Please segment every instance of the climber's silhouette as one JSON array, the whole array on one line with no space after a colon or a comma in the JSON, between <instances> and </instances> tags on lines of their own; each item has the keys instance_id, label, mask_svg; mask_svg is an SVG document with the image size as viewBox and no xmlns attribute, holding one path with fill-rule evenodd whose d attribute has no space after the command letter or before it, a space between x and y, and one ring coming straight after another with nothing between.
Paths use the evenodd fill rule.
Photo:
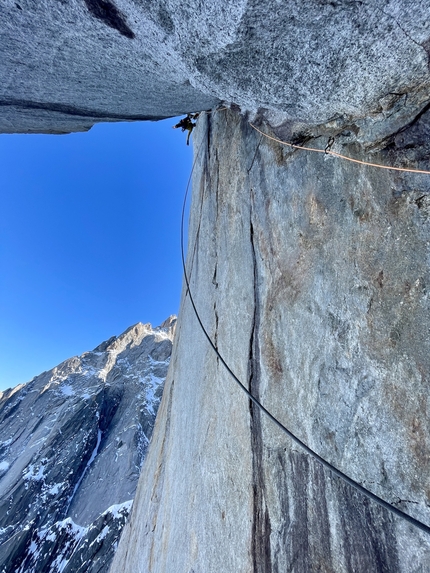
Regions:
<instances>
[{"instance_id":1,"label":"climber's silhouette","mask_svg":"<svg viewBox=\"0 0 430 573\"><path fill-rule=\"evenodd\" d=\"M199 117L199 113L188 113L186 117L180 120L178 124L174 125L173 128L181 128L183 132L184 131L187 130L188 132L187 141L187 145L189 145L189 141L191 133L196 124L195 120Z\"/></svg>"}]
</instances>

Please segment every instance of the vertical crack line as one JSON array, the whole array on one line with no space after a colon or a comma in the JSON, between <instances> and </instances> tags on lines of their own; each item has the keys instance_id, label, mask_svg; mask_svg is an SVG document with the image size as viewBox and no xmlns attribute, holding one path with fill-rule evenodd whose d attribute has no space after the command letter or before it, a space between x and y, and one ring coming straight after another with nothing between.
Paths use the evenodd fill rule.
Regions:
<instances>
[{"instance_id":1,"label":"vertical crack line","mask_svg":"<svg viewBox=\"0 0 430 573\"><path fill-rule=\"evenodd\" d=\"M218 269L218 241L219 207L219 166L218 149L215 147L214 169L215 167L215 180L214 184L215 188L215 215L213 239L214 243L214 251L215 265L213 278L212 282L215 287L215 291L218 289L217 275ZM214 292L214 309L215 323L214 346L218 352L218 334L219 318L217 308L217 300L216 302L217 293ZM217 367L219 364L219 356L217 356ZM210 134L208 140L208 146L210 143Z\"/></svg>"},{"instance_id":2,"label":"vertical crack line","mask_svg":"<svg viewBox=\"0 0 430 573\"><path fill-rule=\"evenodd\" d=\"M261 135L260 139L257 145L253 158L250 166L247 171L248 171L248 175L249 174L252 168L254 163L257 156L258 151L260 147L261 143L263 139L263 135Z\"/></svg>"},{"instance_id":3,"label":"vertical crack line","mask_svg":"<svg viewBox=\"0 0 430 573\"><path fill-rule=\"evenodd\" d=\"M213 309L214 307L215 325L215 329L213 342L216 349L218 352L218 333L219 319L216 302L214 302ZM219 365L219 357L218 355L216 356L217 366Z\"/></svg>"},{"instance_id":4,"label":"vertical crack line","mask_svg":"<svg viewBox=\"0 0 430 573\"><path fill-rule=\"evenodd\" d=\"M219 320L216 303L215 301L214 305L215 325L215 329L214 344L216 349L218 350L218 330ZM217 361L219 361L219 357L217 355Z\"/></svg>"},{"instance_id":5,"label":"vertical crack line","mask_svg":"<svg viewBox=\"0 0 430 573\"><path fill-rule=\"evenodd\" d=\"M214 272L212 280L212 284L214 285L215 289L218 289L217 274L217 261L215 264Z\"/></svg>"},{"instance_id":6,"label":"vertical crack line","mask_svg":"<svg viewBox=\"0 0 430 573\"><path fill-rule=\"evenodd\" d=\"M215 194L216 208L216 223L218 222L219 210L219 166L218 151L216 148L215 153L216 174L216 190Z\"/></svg>"},{"instance_id":7,"label":"vertical crack line","mask_svg":"<svg viewBox=\"0 0 430 573\"><path fill-rule=\"evenodd\" d=\"M271 527L269 514L265 501L266 493L263 463L263 441L260 410L250 399L249 403L252 458L253 523L252 521L251 550L253 569L253 573L272 573L270 539ZM260 401L259 385L261 372L260 367L259 331L260 327L260 305L258 287L258 274L255 245L254 227L252 220L252 205L251 203L250 216L250 241L253 265L254 311L250 338L248 372L249 391Z\"/></svg>"},{"instance_id":8,"label":"vertical crack line","mask_svg":"<svg viewBox=\"0 0 430 573\"><path fill-rule=\"evenodd\" d=\"M211 140L212 124L211 120L211 116L210 114L206 114L207 118L207 153L208 159L210 156Z\"/></svg>"},{"instance_id":9,"label":"vertical crack line","mask_svg":"<svg viewBox=\"0 0 430 573\"><path fill-rule=\"evenodd\" d=\"M217 245L218 239L219 217L219 166L218 151L219 150L215 149L215 166L216 170L215 175L215 185L214 183L215 191L214 197L215 203L215 216L213 237L214 249L215 266L213 282L216 286L217 289L218 285L216 278L217 274L218 258L218 252Z\"/></svg>"},{"instance_id":10,"label":"vertical crack line","mask_svg":"<svg viewBox=\"0 0 430 573\"><path fill-rule=\"evenodd\" d=\"M199 242L200 232L201 221L202 213L200 213L200 216L198 226L196 233L195 242L194 240L193 250L190 262L190 267L188 271L188 275L190 278L190 282L193 275L193 270L195 258L197 250L197 246ZM188 288L187 286L185 296L188 296Z\"/></svg>"},{"instance_id":11,"label":"vertical crack line","mask_svg":"<svg viewBox=\"0 0 430 573\"><path fill-rule=\"evenodd\" d=\"M209 148L203 158L203 175L200 183L200 212L198 220L198 224L192 249L191 257L188 256L188 247L187 250L187 267L189 263L188 275L190 282L193 275L193 269L197 251L197 247L199 243L201 224L203 213L203 207L205 191L208 187L210 189L211 182L209 160ZM195 153L195 162L204 142L204 138L203 137L203 142ZM185 298L188 296L188 288L186 288ZM194 200L194 185L193 188L193 195L192 200ZM210 130L209 124L206 130ZM203 192L201 189L203 185ZM208 139L210 139L208 134Z\"/></svg>"}]
</instances>

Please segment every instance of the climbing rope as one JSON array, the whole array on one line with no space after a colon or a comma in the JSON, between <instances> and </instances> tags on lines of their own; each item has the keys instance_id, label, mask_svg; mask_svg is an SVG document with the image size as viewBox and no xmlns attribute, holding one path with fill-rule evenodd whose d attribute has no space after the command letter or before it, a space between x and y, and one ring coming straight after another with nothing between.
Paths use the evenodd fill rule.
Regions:
<instances>
[{"instance_id":1,"label":"climbing rope","mask_svg":"<svg viewBox=\"0 0 430 573\"><path fill-rule=\"evenodd\" d=\"M188 294L194 313L202 331L208 342L211 347L227 371L240 388L255 405L279 428L286 434L307 453L332 473L364 495L382 507L430 535L430 527L382 499L342 472L315 452L289 430L269 411L260 402L246 387L234 373L217 348L212 340L205 327L198 312L190 286L190 277L188 277L186 269L184 242L184 222L186 205L191 181L195 166L204 142L203 140L195 156L184 197L181 220L181 254L184 277L187 289L186 295Z\"/></svg>"},{"instance_id":2,"label":"climbing rope","mask_svg":"<svg viewBox=\"0 0 430 573\"><path fill-rule=\"evenodd\" d=\"M358 164L388 170L400 171L401 172L417 173L430 175L430 171L389 166L355 159L333 151L329 147L333 142L329 143L326 149L321 149L297 145L278 139L263 132L250 122L250 126L264 137L291 148L305 150L307 151L321 153L349 161Z\"/></svg>"}]
</instances>

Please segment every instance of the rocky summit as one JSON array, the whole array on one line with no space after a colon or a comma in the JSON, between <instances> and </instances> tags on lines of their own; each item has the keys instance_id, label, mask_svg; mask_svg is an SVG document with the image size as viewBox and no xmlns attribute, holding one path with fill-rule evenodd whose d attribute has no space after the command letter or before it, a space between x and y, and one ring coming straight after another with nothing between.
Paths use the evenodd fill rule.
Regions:
<instances>
[{"instance_id":1,"label":"rocky summit","mask_svg":"<svg viewBox=\"0 0 430 573\"><path fill-rule=\"evenodd\" d=\"M176 319L171 317L159 327L138 323L119 336L110 339L91 351L65 361L55 368L36 377L28 383L0 393L0 572L5 573L102 573L108 570L122 528L132 505L138 478L152 432L170 359Z\"/></svg>"}]
</instances>

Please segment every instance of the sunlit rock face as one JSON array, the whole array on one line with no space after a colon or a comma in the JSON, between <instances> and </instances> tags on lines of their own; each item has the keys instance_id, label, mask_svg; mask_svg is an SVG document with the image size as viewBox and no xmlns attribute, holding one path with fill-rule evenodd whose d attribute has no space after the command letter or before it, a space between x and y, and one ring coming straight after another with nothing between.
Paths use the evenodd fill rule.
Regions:
<instances>
[{"instance_id":1,"label":"sunlit rock face","mask_svg":"<svg viewBox=\"0 0 430 573\"><path fill-rule=\"evenodd\" d=\"M70 131L88 128L93 122L159 118L217 106L232 108L207 116L202 113L193 135L196 155L187 264L196 305L214 343L243 383L288 427L319 454L386 501L430 525L429 343L430 180L427 176L380 170L282 146L253 131L249 119L267 134L323 150L327 147L359 160L429 170L430 143L429 0L299 1L228 0L223 2L111 0L24 3L19 0L1 4L2 76L7 78L0 88L0 128L4 131ZM358 495L288 440L255 408L234 384L202 334L184 289L175 345L157 421L132 510L111 568L111 573L285 573L426 573L430 560L429 536ZM97 447L96 431L87 458ZM61 532L73 525L58 521Z\"/></svg>"},{"instance_id":2,"label":"sunlit rock face","mask_svg":"<svg viewBox=\"0 0 430 573\"><path fill-rule=\"evenodd\" d=\"M156 119L214 107L219 101L233 103L254 114L258 110L275 125L284 124L292 131L329 122L336 128L354 125L363 131L384 129L392 132L412 120L427 103L430 83L428 60L430 35L429 0L318 1L314 0L224 0L205 2L198 0L70 0L53 3L47 0L4 0L0 7L2 56L0 60L0 132L63 132L85 130L96 122Z\"/></svg>"},{"instance_id":3,"label":"sunlit rock face","mask_svg":"<svg viewBox=\"0 0 430 573\"><path fill-rule=\"evenodd\" d=\"M0 409L0 569L3 573L80 572L107 572L122 528L132 505L140 470L151 436L169 362L176 319L172 316L161 327L152 328L150 324L138 323L118 337L113 337L92 351L65 361L57 367L36 377L29 383L1 393Z\"/></svg>"},{"instance_id":4,"label":"sunlit rock face","mask_svg":"<svg viewBox=\"0 0 430 573\"><path fill-rule=\"evenodd\" d=\"M192 295L210 337L236 375L284 425L329 462L391 504L430 526L430 430L429 421L430 339L429 259L430 251L430 177L361 166L321 154L288 149L259 135L240 114L224 111L200 118L194 143L197 160L194 174L187 263ZM323 467L294 443L252 404L228 374L201 331L185 288L172 360L150 448L142 472L130 520L125 528L110 572L154 573L220 571L227 573L425 573L430 564L430 536L368 500ZM426 167L429 152L428 113L389 147L370 156L375 163ZM337 138L335 150L358 159L370 159L361 146ZM323 149L326 141L319 137L309 144ZM418 143L405 148L404 141Z\"/></svg>"}]
</instances>

